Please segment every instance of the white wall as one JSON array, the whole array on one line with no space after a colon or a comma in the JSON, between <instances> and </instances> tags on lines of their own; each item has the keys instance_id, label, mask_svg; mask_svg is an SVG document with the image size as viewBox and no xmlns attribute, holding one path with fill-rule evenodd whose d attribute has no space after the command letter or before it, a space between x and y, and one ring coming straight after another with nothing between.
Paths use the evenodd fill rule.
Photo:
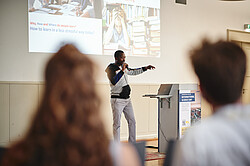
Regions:
<instances>
[{"instance_id":1,"label":"white wall","mask_svg":"<svg viewBox=\"0 0 250 166\"><path fill-rule=\"evenodd\" d=\"M130 78L130 83L175 83L196 82L195 78L190 67L187 55L187 51L193 43L199 41L200 37L204 36L208 36L213 39L220 37L226 38L226 28L242 30L244 23L250 23L250 1L236 2L225 2L217 0L188 0L188 5L176 4L174 0L161 0L161 58L128 57L127 61L131 67L135 67L148 64L152 64L156 66L156 70L148 72L140 76ZM0 30L0 81L39 81L43 80L43 74L44 66L50 54L36 53L28 53L28 45L27 0L0 0L0 19L1 23ZM104 70L108 63L113 61L113 56L96 56L92 56L99 65L100 73L99 72L98 82L108 82Z\"/></svg>"}]
</instances>

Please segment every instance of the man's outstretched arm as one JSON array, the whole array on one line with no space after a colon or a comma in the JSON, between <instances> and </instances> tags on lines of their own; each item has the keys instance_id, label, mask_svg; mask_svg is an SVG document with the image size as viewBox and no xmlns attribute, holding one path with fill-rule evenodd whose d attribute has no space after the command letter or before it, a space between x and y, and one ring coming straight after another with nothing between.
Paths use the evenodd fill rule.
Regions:
<instances>
[{"instance_id":1,"label":"man's outstretched arm","mask_svg":"<svg viewBox=\"0 0 250 166\"><path fill-rule=\"evenodd\" d=\"M128 71L127 72L128 75L137 75L143 73L143 72L148 70L149 68L149 70L154 69L155 69L155 67L151 65L149 65L144 67L138 68L131 69L133 68L127 68Z\"/></svg>"}]
</instances>

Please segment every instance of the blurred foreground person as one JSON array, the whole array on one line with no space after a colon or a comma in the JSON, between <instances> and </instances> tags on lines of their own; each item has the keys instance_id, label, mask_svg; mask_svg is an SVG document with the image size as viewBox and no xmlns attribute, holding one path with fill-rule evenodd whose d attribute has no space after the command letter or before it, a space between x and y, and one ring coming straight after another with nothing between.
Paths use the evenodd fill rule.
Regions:
<instances>
[{"instance_id":1,"label":"blurred foreground person","mask_svg":"<svg viewBox=\"0 0 250 166\"><path fill-rule=\"evenodd\" d=\"M101 166L124 165L138 165L137 154L130 145L122 145L111 142L108 138L102 121L99 115L100 111L99 107L100 101L95 90L94 71L94 64L87 56L79 52L77 48L69 44L62 47L48 62L45 73L45 91L40 105L35 115L30 128L24 138L9 147L3 158L2 165L7 166Z\"/></svg>"},{"instance_id":2,"label":"blurred foreground person","mask_svg":"<svg viewBox=\"0 0 250 166\"><path fill-rule=\"evenodd\" d=\"M204 40L201 45L191 51L190 54L191 61L195 72L199 79L201 92L204 97L211 105L213 109L212 111L213 115L204 120L201 124L193 127L186 133L182 139L178 142L173 165L176 166L237 166L235 165L245 166L250 165L250 126L250 107L241 104L241 98L242 90L246 69L246 56L242 49L237 45L231 42L221 41L214 43Z\"/></svg>"}]
</instances>

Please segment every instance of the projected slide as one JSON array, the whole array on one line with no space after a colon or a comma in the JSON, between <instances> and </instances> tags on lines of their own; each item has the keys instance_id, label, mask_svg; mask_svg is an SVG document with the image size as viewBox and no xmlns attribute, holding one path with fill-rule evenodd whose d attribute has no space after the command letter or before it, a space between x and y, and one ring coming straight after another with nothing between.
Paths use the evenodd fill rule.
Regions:
<instances>
[{"instance_id":1,"label":"projected slide","mask_svg":"<svg viewBox=\"0 0 250 166\"><path fill-rule=\"evenodd\" d=\"M29 52L43 52L52 53L57 51L59 45L63 43L73 43L85 53L99 55L113 55L117 49L122 49L129 56L160 57L160 0L28 0L29 28Z\"/></svg>"}]
</instances>

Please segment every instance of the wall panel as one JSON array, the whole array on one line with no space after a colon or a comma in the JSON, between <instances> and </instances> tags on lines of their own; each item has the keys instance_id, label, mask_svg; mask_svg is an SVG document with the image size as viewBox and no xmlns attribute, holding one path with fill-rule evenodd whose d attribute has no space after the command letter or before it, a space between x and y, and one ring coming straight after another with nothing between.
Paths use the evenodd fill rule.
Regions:
<instances>
[{"instance_id":1,"label":"wall panel","mask_svg":"<svg viewBox=\"0 0 250 166\"><path fill-rule=\"evenodd\" d=\"M3 145L9 142L9 84L0 84L0 145Z\"/></svg>"},{"instance_id":2,"label":"wall panel","mask_svg":"<svg viewBox=\"0 0 250 166\"><path fill-rule=\"evenodd\" d=\"M38 85L36 84L11 84L10 87L10 141L13 141L23 136L27 130L30 124L34 111L35 111L38 104Z\"/></svg>"},{"instance_id":3,"label":"wall panel","mask_svg":"<svg viewBox=\"0 0 250 166\"><path fill-rule=\"evenodd\" d=\"M149 124L149 131L152 135L153 134L157 133L158 129L158 100L156 98L152 98L150 99L149 100L149 101L150 106L149 111L150 109L148 122ZM158 93L159 85L151 85L150 87L149 94L156 94Z\"/></svg>"}]
</instances>

